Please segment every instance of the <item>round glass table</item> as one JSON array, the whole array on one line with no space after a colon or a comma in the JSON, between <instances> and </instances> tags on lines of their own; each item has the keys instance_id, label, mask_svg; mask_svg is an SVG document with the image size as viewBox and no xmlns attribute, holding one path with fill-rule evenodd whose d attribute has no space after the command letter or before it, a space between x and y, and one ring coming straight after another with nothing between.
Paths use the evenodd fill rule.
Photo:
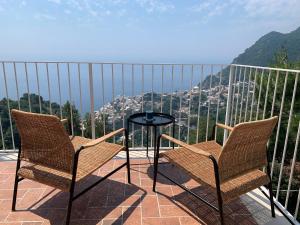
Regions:
<instances>
[{"instance_id":1,"label":"round glass table","mask_svg":"<svg viewBox=\"0 0 300 225\"><path fill-rule=\"evenodd\" d=\"M148 152L149 144L148 139L149 141L149 128L152 128L154 133L154 154L156 151L157 139L159 135L158 136L158 132L157 128L161 126L170 125L168 124L173 124L172 134L174 138L175 126L175 118L172 116L167 114L154 112L152 113L153 119L150 121L146 120L146 113L144 112L142 113L137 113L130 116L127 120L127 130L129 134L130 123L139 125L144 126L147 128L146 137L147 156L148 158ZM174 145L173 143L173 147L174 149Z\"/></svg>"}]
</instances>

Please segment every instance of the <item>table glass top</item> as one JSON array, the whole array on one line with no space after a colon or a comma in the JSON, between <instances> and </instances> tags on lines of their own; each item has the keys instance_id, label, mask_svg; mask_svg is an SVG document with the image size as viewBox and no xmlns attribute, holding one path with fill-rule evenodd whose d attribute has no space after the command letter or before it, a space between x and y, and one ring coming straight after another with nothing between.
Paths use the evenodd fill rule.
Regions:
<instances>
[{"instance_id":1,"label":"table glass top","mask_svg":"<svg viewBox=\"0 0 300 225\"><path fill-rule=\"evenodd\" d=\"M146 118L146 113L136 113L138 114L134 114L129 117L129 121L136 124L148 126L157 126L166 125L171 123L176 120L175 119L173 116L167 114L159 113L153 113L153 120L151 121L147 121Z\"/></svg>"}]
</instances>

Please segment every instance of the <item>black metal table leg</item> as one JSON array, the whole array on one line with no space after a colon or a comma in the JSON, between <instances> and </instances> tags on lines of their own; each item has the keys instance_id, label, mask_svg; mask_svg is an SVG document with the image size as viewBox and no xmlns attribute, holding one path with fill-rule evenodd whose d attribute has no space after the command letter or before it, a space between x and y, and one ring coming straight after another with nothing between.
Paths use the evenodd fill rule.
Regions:
<instances>
[{"instance_id":1,"label":"black metal table leg","mask_svg":"<svg viewBox=\"0 0 300 225\"><path fill-rule=\"evenodd\" d=\"M126 160L127 168L127 175L128 183L131 184L130 168L130 162L129 147L129 122L127 121L125 133L125 140L126 152L126 156L127 162Z\"/></svg>"},{"instance_id":2,"label":"black metal table leg","mask_svg":"<svg viewBox=\"0 0 300 225\"><path fill-rule=\"evenodd\" d=\"M167 114L159 113L152 113L152 119L147 120L146 115L146 113L138 113L131 115L127 120L127 129L129 134L129 128L131 122L132 124L132 128L131 128L134 132L133 128L134 124L147 127L147 131L146 144L147 144L146 149L147 157L149 157L149 129L154 129L154 147L153 145L154 150L154 154L156 154L157 144L158 129L162 127L173 123L173 136L174 138L175 130L175 118L172 116ZM132 141L133 145L131 146L134 146L134 138L132 135ZM173 146L174 149L174 143L172 146ZM152 136L152 131L151 134Z\"/></svg>"}]
</instances>

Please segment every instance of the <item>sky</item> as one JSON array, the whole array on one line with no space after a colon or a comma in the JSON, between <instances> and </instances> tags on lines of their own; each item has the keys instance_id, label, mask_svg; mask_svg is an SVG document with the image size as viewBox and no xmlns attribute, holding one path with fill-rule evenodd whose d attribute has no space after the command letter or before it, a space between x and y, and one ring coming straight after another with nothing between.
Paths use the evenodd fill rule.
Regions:
<instances>
[{"instance_id":1,"label":"sky","mask_svg":"<svg viewBox=\"0 0 300 225\"><path fill-rule=\"evenodd\" d=\"M161 63L230 63L232 59L249 47L259 38L270 31L289 32L300 26L300 0L183 0L179 1L161 0L33 0L0 0L0 60L15 60L60 61L64 60L73 61L128 62Z\"/></svg>"}]
</instances>

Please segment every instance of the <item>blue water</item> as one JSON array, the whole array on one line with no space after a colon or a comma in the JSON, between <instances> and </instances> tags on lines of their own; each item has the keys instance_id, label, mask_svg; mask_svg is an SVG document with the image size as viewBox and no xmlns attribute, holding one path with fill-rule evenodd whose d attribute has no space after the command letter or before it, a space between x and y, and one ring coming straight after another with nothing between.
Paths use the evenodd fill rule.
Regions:
<instances>
[{"instance_id":1,"label":"blue water","mask_svg":"<svg viewBox=\"0 0 300 225\"><path fill-rule=\"evenodd\" d=\"M204 66L203 73L200 65L194 66L192 74L192 66L188 65L183 67L183 75L181 78L182 70L181 64L173 66L173 86L172 83L172 66L168 65L157 65L153 66L145 64L143 69L141 65L133 65L129 64L123 66L124 82L124 96L140 95L143 91L144 93L153 91L159 93L171 93L172 91L187 90L196 85L208 75L211 73L211 66ZM68 69L67 64L63 63L59 64L60 83L58 80L57 69L56 64L48 64L49 86L47 76L46 64L42 63L38 63L38 82L37 78L35 64L29 62L27 65L29 89L29 93L39 93L44 99L49 100L49 87L51 94L51 101L60 103L59 92L59 82L61 89L61 103L71 100L79 110L80 104L79 71L81 78L82 104L82 109L83 113L90 111L90 86L88 70L88 64L81 64L78 72L78 64L69 64L70 84L69 88ZM94 100L95 110L99 109L105 103L112 101L113 97L123 94L122 73L122 65L118 64L113 64L113 74L111 64L103 64L103 83L102 80L102 68L101 64L94 64L92 68L93 70L93 76ZM19 96L27 92L27 84L24 64L16 63L17 83L16 82L13 64L6 62L5 68L9 98L17 100L17 85L19 92ZM0 67L0 95L1 99L6 96L5 90L5 86L3 69ZM213 73L217 72L221 69L218 65L213 68ZM38 89L38 84L39 82L39 92Z\"/></svg>"}]
</instances>

